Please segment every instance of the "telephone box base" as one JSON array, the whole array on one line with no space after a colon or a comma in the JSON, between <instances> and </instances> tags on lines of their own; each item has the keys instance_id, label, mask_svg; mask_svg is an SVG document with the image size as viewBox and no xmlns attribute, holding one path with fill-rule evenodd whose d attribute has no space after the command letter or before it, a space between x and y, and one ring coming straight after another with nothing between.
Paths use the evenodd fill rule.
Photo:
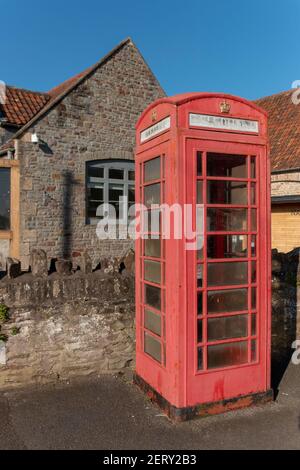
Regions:
<instances>
[{"instance_id":1,"label":"telephone box base","mask_svg":"<svg viewBox=\"0 0 300 470\"><path fill-rule=\"evenodd\" d=\"M184 408L178 408L172 405L138 375L134 374L133 382L149 397L151 401L157 404L170 419L176 422L183 422L198 417L204 417L206 416L220 414L239 409L267 403L273 401L273 390L270 389L265 392L261 392L215 402L206 403Z\"/></svg>"}]
</instances>

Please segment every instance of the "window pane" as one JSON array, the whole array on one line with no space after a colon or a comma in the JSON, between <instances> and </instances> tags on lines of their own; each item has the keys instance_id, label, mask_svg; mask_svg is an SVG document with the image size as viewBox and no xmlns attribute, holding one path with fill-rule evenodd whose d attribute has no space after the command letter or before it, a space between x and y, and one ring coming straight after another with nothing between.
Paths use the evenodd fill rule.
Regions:
<instances>
[{"instance_id":1,"label":"window pane","mask_svg":"<svg viewBox=\"0 0 300 470\"><path fill-rule=\"evenodd\" d=\"M224 367L241 364L247 363L248 359L248 354L247 341L242 341L242 342L222 344L218 345L213 345L208 347L208 369Z\"/></svg>"},{"instance_id":2,"label":"window pane","mask_svg":"<svg viewBox=\"0 0 300 470\"><path fill-rule=\"evenodd\" d=\"M161 283L161 263L159 262L149 260L145 260L144 263L144 277L147 281L159 284Z\"/></svg>"},{"instance_id":3,"label":"window pane","mask_svg":"<svg viewBox=\"0 0 300 470\"><path fill-rule=\"evenodd\" d=\"M103 192L103 187L91 187L89 188L88 189L88 197L89 201L99 201L103 202L104 198L103 200L104 195Z\"/></svg>"},{"instance_id":4,"label":"window pane","mask_svg":"<svg viewBox=\"0 0 300 470\"><path fill-rule=\"evenodd\" d=\"M214 291L209 291L207 294L207 310L209 314L215 314L222 313L244 311L248 310L248 303L247 288L243 289L226 290Z\"/></svg>"},{"instance_id":5,"label":"window pane","mask_svg":"<svg viewBox=\"0 0 300 470\"><path fill-rule=\"evenodd\" d=\"M197 181L197 204L203 204L203 181Z\"/></svg>"},{"instance_id":6,"label":"window pane","mask_svg":"<svg viewBox=\"0 0 300 470\"><path fill-rule=\"evenodd\" d=\"M216 318L208 319L208 340L211 341L226 339L235 338L239 338L247 336L248 324L248 315L236 315L238 316Z\"/></svg>"},{"instance_id":7,"label":"window pane","mask_svg":"<svg viewBox=\"0 0 300 470\"><path fill-rule=\"evenodd\" d=\"M207 227L208 231L247 231L247 209L207 208Z\"/></svg>"},{"instance_id":8,"label":"window pane","mask_svg":"<svg viewBox=\"0 0 300 470\"><path fill-rule=\"evenodd\" d=\"M161 343L155 338L151 335L145 333L144 338L144 349L145 353L149 354L150 356L156 360L161 363L162 358L161 347Z\"/></svg>"},{"instance_id":9,"label":"window pane","mask_svg":"<svg viewBox=\"0 0 300 470\"><path fill-rule=\"evenodd\" d=\"M252 257L256 257L256 237L254 234L251 238L251 255Z\"/></svg>"},{"instance_id":10,"label":"window pane","mask_svg":"<svg viewBox=\"0 0 300 470\"><path fill-rule=\"evenodd\" d=\"M146 162L145 161L144 168L144 181L146 182L157 179L160 179L160 157L153 159Z\"/></svg>"},{"instance_id":11,"label":"window pane","mask_svg":"<svg viewBox=\"0 0 300 470\"><path fill-rule=\"evenodd\" d=\"M251 318L251 335L254 336L256 335L256 331L257 329L256 324L257 322L256 317L257 319L256 314L253 314Z\"/></svg>"},{"instance_id":12,"label":"window pane","mask_svg":"<svg viewBox=\"0 0 300 470\"><path fill-rule=\"evenodd\" d=\"M198 343L202 343L203 339L203 324L202 320L198 320L197 331L197 339Z\"/></svg>"},{"instance_id":13,"label":"window pane","mask_svg":"<svg viewBox=\"0 0 300 470\"><path fill-rule=\"evenodd\" d=\"M257 211L256 209L252 209L251 212L251 229L252 231L256 231L257 229Z\"/></svg>"},{"instance_id":14,"label":"window pane","mask_svg":"<svg viewBox=\"0 0 300 470\"><path fill-rule=\"evenodd\" d=\"M204 240L204 237L202 236L197 236L197 258L198 260L202 260L203 258Z\"/></svg>"},{"instance_id":15,"label":"window pane","mask_svg":"<svg viewBox=\"0 0 300 470\"><path fill-rule=\"evenodd\" d=\"M202 370L203 368L203 350L202 348L198 348L198 370Z\"/></svg>"},{"instance_id":16,"label":"window pane","mask_svg":"<svg viewBox=\"0 0 300 470\"><path fill-rule=\"evenodd\" d=\"M256 177L256 158L252 156L251 159L251 175L250 173L251 178L255 179Z\"/></svg>"},{"instance_id":17,"label":"window pane","mask_svg":"<svg viewBox=\"0 0 300 470\"><path fill-rule=\"evenodd\" d=\"M10 230L10 169L2 168L0 170L0 230Z\"/></svg>"},{"instance_id":18,"label":"window pane","mask_svg":"<svg viewBox=\"0 0 300 470\"><path fill-rule=\"evenodd\" d=\"M197 176L202 176L202 152L197 152Z\"/></svg>"},{"instance_id":19,"label":"window pane","mask_svg":"<svg viewBox=\"0 0 300 470\"><path fill-rule=\"evenodd\" d=\"M161 240L159 239L148 239L144 241L144 254L145 256L161 258Z\"/></svg>"},{"instance_id":20,"label":"window pane","mask_svg":"<svg viewBox=\"0 0 300 470\"><path fill-rule=\"evenodd\" d=\"M146 232L160 233L161 231L161 214L160 210L148 210L143 213L143 231Z\"/></svg>"},{"instance_id":21,"label":"window pane","mask_svg":"<svg viewBox=\"0 0 300 470\"><path fill-rule=\"evenodd\" d=\"M251 307L254 311L256 308L256 288L252 288L251 291Z\"/></svg>"},{"instance_id":22,"label":"window pane","mask_svg":"<svg viewBox=\"0 0 300 470\"><path fill-rule=\"evenodd\" d=\"M158 310L161 310L161 289L157 287L146 285L145 286L145 302L146 304L155 308Z\"/></svg>"},{"instance_id":23,"label":"window pane","mask_svg":"<svg viewBox=\"0 0 300 470\"><path fill-rule=\"evenodd\" d=\"M124 187L123 185L111 184L109 186L109 202L119 202L119 198L124 195Z\"/></svg>"},{"instance_id":24,"label":"window pane","mask_svg":"<svg viewBox=\"0 0 300 470\"><path fill-rule=\"evenodd\" d=\"M128 179L132 181L136 180L135 179L135 172L134 170L130 170L129 172L128 170Z\"/></svg>"},{"instance_id":25,"label":"window pane","mask_svg":"<svg viewBox=\"0 0 300 470\"><path fill-rule=\"evenodd\" d=\"M252 340L251 343L251 362L255 362L257 359L257 342L256 340Z\"/></svg>"},{"instance_id":26,"label":"window pane","mask_svg":"<svg viewBox=\"0 0 300 470\"><path fill-rule=\"evenodd\" d=\"M203 286L203 266L202 264L198 264L197 267L197 287L199 288Z\"/></svg>"},{"instance_id":27,"label":"window pane","mask_svg":"<svg viewBox=\"0 0 300 470\"><path fill-rule=\"evenodd\" d=\"M247 183L236 182L228 181L207 181L207 202L211 204L222 204L243 205L247 205L248 201Z\"/></svg>"},{"instance_id":28,"label":"window pane","mask_svg":"<svg viewBox=\"0 0 300 470\"><path fill-rule=\"evenodd\" d=\"M198 315L202 315L203 311L203 294L202 292L198 292L197 297L198 295L197 306L197 311Z\"/></svg>"},{"instance_id":29,"label":"window pane","mask_svg":"<svg viewBox=\"0 0 300 470\"><path fill-rule=\"evenodd\" d=\"M248 278L248 262L231 262L229 263L208 263L208 269L207 278L208 286L223 286L230 285L247 284Z\"/></svg>"},{"instance_id":30,"label":"window pane","mask_svg":"<svg viewBox=\"0 0 300 470\"><path fill-rule=\"evenodd\" d=\"M256 185L255 183L251 183L251 203L252 205L256 205Z\"/></svg>"},{"instance_id":31,"label":"window pane","mask_svg":"<svg viewBox=\"0 0 300 470\"><path fill-rule=\"evenodd\" d=\"M247 235L213 235L207 237L207 254L208 258L214 259L246 257L247 255Z\"/></svg>"},{"instance_id":32,"label":"window pane","mask_svg":"<svg viewBox=\"0 0 300 470\"><path fill-rule=\"evenodd\" d=\"M207 153L207 176L216 176L242 178L247 178L247 172L246 157L244 156L224 154L212 153Z\"/></svg>"},{"instance_id":33,"label":"window pane","mask_svg":"<svg viewBox=\"0 0 300 470\"><path fill-rule=\"evenodd\" d=\"M156 183L158 184L154 184L147 186L145 186L144 191L144 204L148 207L149 207L154 204L160 204L160 191L161 187L160 183Z\"/></svg>"},{"instance_id":34,"label":"window pane","mask_svg":"<svg viewBox=\"0 0 300 470\"><path fill-rule=\"evenodd\" d=\"M159 336L161 336L161 317L153 312L147 309L145 309L144 314L144 324L145 328L146 328Z\"/></svg>"},{"instance_id":35,"label":"window pane","mask_svg":"<svg viewBox=\"0 0 300 470\"><path fill-rule=\"evenodd\" d=\"M113 168L109 169L109 178L112 179L124 179L124 170L122 169L118 169Z\"/></svg>"},{"instance_id":36,"label":"window pane","mask_svg":"<svg viewBox=\"0 0 300 470\"><path fill-rule=\"evenodd\" d=\"M251 281L252 283L256 283L257 278L256 267L256 263L257 262L253 261L251 263Z\"/></svg>"},{"instance_id":37,"label":"window pane","mask_svg":"<svg viewBox=\"0 0 300 470\"><path fill-rule=\"evenodd\" d=\"M135 202L135 188L133 186L129 186L128 189L128 201L131 202Z\"/></svg>"},{"instance_id":38,"label":"window pane","mask_svg":"<svg viewBox=\"0 0 300 470\"><path fill-rule=\"evenodd\" d=\"M88 165L87 169L87 173L89 178L103 178L104 176L104 169L103 167L99 167L92 165Z\"/></svg>"}]
</instances>

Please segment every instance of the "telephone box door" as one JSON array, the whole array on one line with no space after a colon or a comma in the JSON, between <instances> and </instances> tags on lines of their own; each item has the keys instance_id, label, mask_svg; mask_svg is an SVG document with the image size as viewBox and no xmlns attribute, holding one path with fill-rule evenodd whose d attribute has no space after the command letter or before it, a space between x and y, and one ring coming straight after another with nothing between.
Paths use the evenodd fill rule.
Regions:
<instances>
[{"instance_id":1,"label":"telephone box door","mask_svg":"<svg viewBox=\"0 0 300 470\"><path fill-rule=\"evenodd\" d=\"M268 379L268 330L269 332L267 294L269 287L265 274L261 275L261 269L269 265L268 260L267 231L269 230L267 184L267 161L265 148L258 145L224 142L208 142L189 138L186 142L185 165L187 180L186 201L194 206L194 228L197 235L197 249L187 251L187 293L188 307L187 328L188 334L187 399L188 403L205 403L238 396L263 391L269 388Z\"/></svg>"}]
</instances>

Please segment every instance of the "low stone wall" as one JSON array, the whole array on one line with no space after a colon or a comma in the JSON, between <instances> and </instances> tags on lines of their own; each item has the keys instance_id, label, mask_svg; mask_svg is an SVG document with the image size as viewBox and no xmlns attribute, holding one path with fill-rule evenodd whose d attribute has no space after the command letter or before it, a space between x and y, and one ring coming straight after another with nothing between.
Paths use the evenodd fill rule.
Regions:
<instances>
[{"instance_id":1,"label":"low stone wall","mask_svg":"<svg viewBox=\"0 0 300 470\"><path fill-rule=\"evenodd\" d=\"M273 377L276 386L277 385L290 359L293 352L292 345L295 340L300 338L300 247L288 253L280 253L276 250L272 250L272 361Z\"/></svg>"},{"instance_id":2,"label":"low stone wall","mask_svg":"<svg viewBox=\"0 0 300 470\"><path fill-rule=\"evenodd\" d=\"M85 275L79 271L72 275L62 276L56 273L43 278L29 274L25 274L15 279L4 278L0 283L0 303L9 307L9 318L1 324L0 333L5 340L0 342L0 389L67 379L78 376L96 376L103 373L113 373L129 366L134 359L134 278L132 274L112 272L107 274L101 270Z\"/></svg>"}]
</instances>

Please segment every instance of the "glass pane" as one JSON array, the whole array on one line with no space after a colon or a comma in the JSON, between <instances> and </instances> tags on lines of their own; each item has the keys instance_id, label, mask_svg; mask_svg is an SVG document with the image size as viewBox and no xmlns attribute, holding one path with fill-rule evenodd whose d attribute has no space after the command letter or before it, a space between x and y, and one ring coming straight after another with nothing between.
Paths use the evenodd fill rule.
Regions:
<instances>
[{"instance_id":1,"label":"glass pane","mask_svg":"<svg viewBox=\"0 0 300 470\"><path fill-rule=\"evenodd\" d=\"M203 311L203 294L202 292L198 292L197 310L198 315L202 315Z\"/></svg>"},{"instance_id":2,"label":"glass pane","mask_svg":"<svg viewBox=\"0 0 300 470\"><path fill-rule=\"evenodd\" d=\"M128 170L128 179L132 181L136 180L135 179L135 172L134 170L130 170L129 172Z\"/></svg>"},{"instance_id":3,"label":"glass pane","mask_svg":"<svg viewBox=\"0 0 300 470\"><path fill-rule=\"evenodd\" d=\"M230 343L217 345L213 345L208 347L208 369L224 367L241 364L247 363L248 359L248 352L247 341L241 341L243 342Z\"/></svg>"},{"instance_id":4,"label":"glass pane","mask_svg":"<svg viewBox=\"0 0 300 470\"><path fill-rule=\"evenodd\" d=\"M149 260L145 260L144 263L144 279L150 282L156 283L159 284L161 283L161 263L159 262Z\"/></svg>"},{"instance_id":5,"label":"glass pane","mask_svg":"<svg viewBox=\"0 0 300 470\"><path fill-rule=\"evenodd\" d=\"M197 181L197 204L203 204L203 181Z\"/></svg>"},{"instance_id":6,"label":"glass pane","mask_svg":"<svg viewBox=\"0 0 300 470\"><path fill-rule=\"evenodd\" d=\"M250 173L251 178L255 179L256 177L256 159L253 155L251 158L251 175Z\"/></svg>"},{"instance_id":7,"label":"glass pane","mask_svg":"<svg viewBox=\"0 0 300 470\"><path fill-rule=\"evenodd\" d=\"M230 181L207 181L207 202L210 204L220 204L243 205L248 205L248 198L247 183L236 182Z\"/></svg>"},{"instance_id":8,"label":"glass pane","mask_svg":"<svg viewBox=\"0 0 300 470\"><path fill-rule=\"evenodd\" d=\"M256 288L252 288L251 291L251 307L254 311L256 308Z\"/></svg>"},{"instance_id":9,"label":"glass pane","mask_svg":"<svg viewBox=\"0 0 300 470\"><path fill-rule=\"evenodd\" d=\"M251 203L252 205L256 205L256 185L255 183L251 183Z\"/></svg>"},{"instance_id":10,"label":"glass pane","mask_svg":"<svg viewBox=\"0 0 300 470\"><path fill-rule=\"evenodd\" d=\"M10 230L10 169L6 168L1 168L0 171L0 230Z\"/></svg>"},{"instance_id":11,"label":"glass pane","mask_svg":"<svg viewBox=\"0 0 300 470\"><path fill-rule=\"evenodd\" d=\"M197 236L197 258L198 260L202 260L203 258L204 240L204 237L202 236Z\"/></svg>"},{"instance_id":12,"label":"glass pane","mask_svg":"<svg viewBox=\"0 0 300 470\"><path fill-rule=\"evenodd\" d=\"M122 169L118 169L113 168L109 169L109 178L112 179L124 179L124 170Z\"/></svg>"},{"instance_id":13,"label":"glass pane","mask_svg":"<svg viewBox=\"0 0 300 470\"><path fill-rule=\"evenodd\" d=\"M156 183L158 184L154 184L147 186L144 187L144 204L148 207L155 204L160 204L160 190L161 186L160 183Z\"/></svg>"},{"instance_id":14,"label":"glass pane","mask_svg":"<svg viewBox=\"0 0 300 470\"><path fill-rule=\"evenodd\" d=\"M256 236L254 235L252 236L251 237L251 255L252 257L256 257Z\"/></svg>"},{"instance_id":15,"label":"glass pane","mask_svg":"<svg viewBox=\"0 0 300 470\"><path fill-rule=\"evenodd\" d=\"M146 328L159 336L161 336L161 317L153 312L147 309L145 309L144 314L144 324L145 328Z\"/></svg>"},{"instance_id":16,"label":"glass pane","mask_svg":"<svg viewBox=\"0 0 300 470\"><path fill-rule=\"evenodd\" d=\"M247 161L245 156L213 153L212 153L207 153L207 176L213 176L243 178L247 178L247 168L246 161Z\"/></svg>"},{"instance_id":17,"label":"glass pane","mask_svg":"<svg viewBox=\"0 0 300 470\"><path fill-rule=\"evenodd\" d=\"M119 198L124 195L124 187L123 185L111 184L109 186L109 199L110 203L112 201L119 202Z\"/></svg>"},{"instance_id":18,"label":"glass pane","mask_svg":"<svg viewBox=\"0 0 300 470\"><path fill-rule=\"evenodd\" d=\"M153 307L158 310L161 310L161 289L157 287L146 285L145 286L145 303L148 305Z\"/></svg>"},{"instance_id":19,"label":"glass pane","mask_svg":"<svg viewBox=\"0 0 300 470\"><path fill-rule=\"evenodd\" d=\"M156 360L161 363L162 357L161 347L161 343L155 338L151 335L145 333L144 338L144 349L145 353L149 354L150 356Z\"/></svg>"},{"instance_id":20,"label":"glass pane","mask_svg":"<svg viewBox=\"0 0 300 470\"><path fill-rule=\"evenodd\" d=\"M257 211L256 209L252 209L251 212L251 229L252 231L256 231L257 229Z\"/></svg>"},{"instance_id":21,"label":"glass pane","mask_svg":"<svg viewBox=\"0 0 300 470\"><path fill-rule=\"evenodd\" d=\"M159 239L149 239L144 241L144 254L145 256L161 258L161 240Z\"/></svg>"},{"instance_id":22,"label":"glass pane","mask_svg":"<svg viewBox=\"0 0 300 470\"><path fill-rule=\"evenodd\" d=\"M202 320L198 320L197 325L198 323L197 328L197 339L198 343L202 343L203 339L203 324Z\"/></svg>"},{"instance_id":23,"label":"glass pane","mask_svg":"<svg viewBox=\"0 0 300 470\"><path fill-rule=\"evenodd\" d=\"M246 257L247 255L247 235L213 235L207 237L207 254L208 258L214 259Z\"/></svg>"},{"instance_id":24,"label":"glass pane","mask_svg":"<svg viewBox=\"0 0 300 470\"><path fill-rule=\"evenodd\" d=\"M134 186L129 186L128 189L128 201L131 202L135 202L135 190Z\"/></svg>"},{"instance_id":25,"label":"glass pane","mask_svg":"<svg viewBox=\"0 0 300 470\"><path fill-rule=\"evenodd\" d=\"M256 283L257 278L256 267L256 263L257 262L253 261L251 263L251 281L252 283Z\"/></svg>"},{"instance_id":26,"label":"glass pane","mask_svg":"<svg viewBox=\"0 0 300 470\"><path fill-rule=\"evenodd\" d=\"M256 335L256 331L257 327L256 326L257 322L256 317L257 319L256 314L253 314L251 317L251 335L254 336Z\"/></svg>"},{"instance_id":27,"label":"glass pane","mask_svg":"<svg viewBox=\"0 0 300 470\"><path fill-rule=\"evenodd\" d=\"M104 196L103 187L99 187L95 188L96 187L92 187L88 188L88 200L91 201L99 201L103 202L104 198Z\"/></svg>"},{"instance_id":28,"label":"glass pane","mask_svg":"<svg viewBox=\"0 0 300 470\"><path fill-rule=\"evenodd\" d=\"M89 178L103 178L104 176L104 168L102 167L92 166L94 165L88 165L87 169L87 173Z\"/></svg>"},{"instance_id":29,"label":"glass pane","mask_svg":"<svg viewBox=\"0 0 300 470\"><path fill-rule=\"evenodd\" d=\"M143 231L146 232L160 233L161 231L161 214L160 210L148 210L143 213Z\"/></svg>"},{"instance_id":30,"label":"glass pane","mask_svg":"<svg viewBox=\"0 0 300 470\"><path fill-rule=\"evenodd\" d=\"M255 362L257 359L257 342L256 340L252 340L251 343L251 362Z\"/></svg>"},{"instance_id":31,"label":"glass pane","mask_svg":"<svg viewBox=\"0 0 300 470\"><path fill-rule=\"evenodd\" d=\"M208 266L207 278L208 286L220 286L231 285L248 284L248 262L231 262L229 263L209 263Z\"/></svg>"},{"instance_id":32,"label":"glass pane","mask_svg":"<svg viewBox=\"0 0 300 470\"><path fill-rule=\"evenodd\" d=\"M208 319L208 340L211 341L226 339L235 338L239 338L247 336L248 324L248 315L236 315L238 316L216 318Z\"/></svg>"},{"instance_id":33,"label":"glass pane","mask_svg":"<svg viewBox=\"0 0 300 470\"><path fill-rule=\"evenodd\" d=\"M248 310L248 302L247 289L245 288L243 289L226 290L214 291L209 291L207 294L207 310L209 314L215 314L222 313L244 311Z\"/></svg>"},{"instance_id":34,"label":"glass pane","mask_svg":"<svg viewBox=\"0 0 300 470\"><path fill-rule=\"evenodd\" d=\"M216 208L207 208L207 227L208 231L247 231L247 209L238 209Z\"/></svg>"},{"instance_id":35,"label":"glass pane","mask_svg":"<svg viewBox=\"0 0 300 470\"><path fill-rule=\"evenodd\" d=\"M197 287L199 288L203 286L203 266L202 264L198 264L197 267Z\"/></svg>"},{"instance_id":36,"label":"glass pane","mask_svg":"<svg viewBox=\"0 0 300 470\"><path fill-rule=\"evenodd\" d=\"M197 152L197 176L202 176L202 152Z\"/></svg>"},{"instance_id":37,"label":"glass pane","mask_svg":"<svg viewBox=\"0 0 300 470\"><path fill-rule=\"evenodd\" d=\"M203 350L202 348L198 348L198 370L202 370L203 368Z\"/></svg>"},{"instance_id":38,"label":"glass pane","mask_svg":"<svg viewBox=\"0 0 300 470\"><path fill-rule=\"evenodd\" d=\"M145 161L144 168L144 181L147 182L153 180L160 179L160 157L153 159L146 162Z\"/></svg>"}]
</instances>

